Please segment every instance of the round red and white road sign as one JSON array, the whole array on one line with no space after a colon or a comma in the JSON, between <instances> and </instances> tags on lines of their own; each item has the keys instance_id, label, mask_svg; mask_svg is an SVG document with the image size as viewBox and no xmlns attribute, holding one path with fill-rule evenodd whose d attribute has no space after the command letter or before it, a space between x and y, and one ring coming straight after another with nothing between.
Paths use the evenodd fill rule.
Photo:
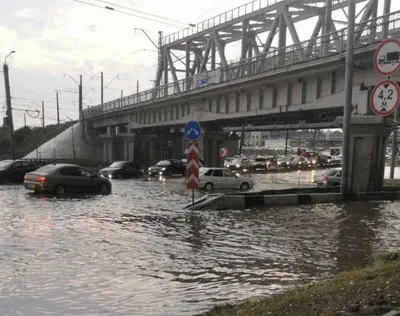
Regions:
<instances>
[{"instance_id":1,"label":"round red and white road sign","mask_svg":"<svg viewBox=\"0 0 400 316\"><path fill-rule=\"evenodd\" d=\"M389 38L382 42L376 50L374 58L374 64L376 72L385 77L390 76L396 72L400 67L400 41L393 38Z\"/></svg>"},{"instance_id":2,"label":"round red and white road sign","mask_svg":"<svg viewBox=\"0 0 400 316\"><path fill-rule=\"evenodd\" d=\"M371 110L378 116L387 116L391 114L395 111L399 104L400 100L400 88L396 82L388 80L386 80L377 84L374 88L371 94L370 101Z\"/></svg>"}]
</instances>

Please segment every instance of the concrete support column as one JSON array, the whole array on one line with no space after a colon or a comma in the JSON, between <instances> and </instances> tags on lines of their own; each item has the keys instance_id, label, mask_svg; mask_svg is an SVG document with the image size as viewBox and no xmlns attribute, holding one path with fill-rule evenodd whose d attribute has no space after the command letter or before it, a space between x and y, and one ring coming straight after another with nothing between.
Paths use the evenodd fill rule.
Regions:
<instances>
[{"instance_id":1,"label":"concrete support column","mask_svg":"<svg viewBox=\"0 0 400 316\"><path fill-rule=\"evenodd\" d=\"M114 144L113 136L109 135L100 135L103 145L103 163L107 164L111 164L115 159L115 155Z\"/></svg>"},{"instance_id":2,"label":"concrete support column","mask_svg":"<svg viewBox=\"0 0 400 316\"><path fill-rule=\"evenodd\" d=\"M237 155L238 150L239 138L236 134L232 135L228 133L220 132L206 132L201 141L202 155L205 165L209 167L223 167L224 158L219 157L220 149L223 148L227 148L229 156Z\"/></svg>"},{"instance_id":3,"label":"concrete support column","mask_svg":"<svg viewBox=\"0 0 400 316\"><path fill-rule=\"evenodd\" d=\"M348 183L349 187L348 192L354 193L361 192L374 192L381 191L383 187L384 172L385 166L385 153L389 136L392 130L393 121L380 117L368 116L362 117L352 117L349 163L349 174Z\"/></svg>"},{"instance_id":4,"label":"concrete support column","mask_svg":"<svg viewBox=\"0 0 400 316\"><path fill-rule=\"evenodd\" d=\"M127 161L133 161L135 152L134 153L135 148L134 144L135 138L135 134L120 134L123 140L123 159Z\"/></svg>"}]
</instances>

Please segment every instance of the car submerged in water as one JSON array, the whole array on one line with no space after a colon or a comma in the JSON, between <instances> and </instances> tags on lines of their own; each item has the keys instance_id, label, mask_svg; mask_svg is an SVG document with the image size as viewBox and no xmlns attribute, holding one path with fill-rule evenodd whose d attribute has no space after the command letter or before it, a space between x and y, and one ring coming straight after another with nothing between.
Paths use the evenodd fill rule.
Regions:
<instances>
[{"instance_id":1,"label":"car submerged in water","mask_svg":"<svg viewBox=\"0 0 400 316\"><path fill-rule=\"evenodd\" d=\"M63 195L66 193L99 193L103 195L110 194L112 189L111 181L80 166L71 164L49 164L25 175L24 185L26 189L33 191L36 193L54 193L58 195Z\"/></svg>"},{"instance_id":2,"label":"car submerged in water","mask_svg":"<svg viewBox=\"0 0 400 316\"><path fill-rule=\"evenodd\" d=\"M23 183L25 174L28 172L31 172L39 168L38 166L28 161L22 160L4 160L0 162L0 184L17 183Z\"/></svg>"},{"instance_id":3,"label":"car submerged in water","mask_svg":"<svg viewBox=\"0 0 400 316\"><path fill-rule=\"evenodd\" d=\"M162 160L160 161L155 165L150 167L148 171L150 177L159 176L169 176L180 175L184 176L186 173L186 167L184 163L180 160L176 159L170 159L166 160Z\"/></svg>"},{"instance_id":4,"label":"car submerged in water","mask_svg":"<svg viewBox=\"0 0 400 316\"><path fill-rule=\"evenodd\" d=\"M136 178L140 177L144 175L144 172L142 168L140 168L138 164L134 162L124 161L117 161L112 163L109 167L101 169L99 172L100 175L107 178L114 179L119 179Z\"/></svg>"}]
</instances>

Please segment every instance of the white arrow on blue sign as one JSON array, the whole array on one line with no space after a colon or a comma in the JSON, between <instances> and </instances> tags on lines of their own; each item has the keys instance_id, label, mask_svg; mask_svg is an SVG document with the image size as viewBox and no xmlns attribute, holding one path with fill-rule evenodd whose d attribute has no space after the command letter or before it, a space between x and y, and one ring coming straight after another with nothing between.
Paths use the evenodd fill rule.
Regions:
<instances>
[{"instance_id":1,"label":"white arrow on blue sign","mask_svg":"<svg viewBox=\"0 0 400 316\"><path fill-rule=\"evenodd\" d=\"M188 140L193 141L195 141L199 139L201 135L201 129L200 124L196 121L189 121L185 126L184 130L185 136Z\"/></svg>"}]
</instances>

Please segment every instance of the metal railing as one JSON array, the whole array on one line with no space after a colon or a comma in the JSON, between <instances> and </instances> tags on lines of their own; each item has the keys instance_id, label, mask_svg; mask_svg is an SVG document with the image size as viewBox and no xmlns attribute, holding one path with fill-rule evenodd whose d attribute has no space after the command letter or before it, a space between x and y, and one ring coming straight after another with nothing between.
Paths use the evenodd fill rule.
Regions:
<instances>
[{"instance_id":1,"label":"metal railing","mask_svg":"<svg viewBox=\"0 0 400 316\"><path fill-rule=\"evenodd\" d=\"M346 49L347 35L347 29L341 29L341 30L282 48L278 48L264 54L240 61L231 62L228 66L223 67L164 85L122 98L83 110L83 119L88 118L117 110L139 107L146 102L152 102L165 99L191 91L196 90L242 78L265 73L297 64L306 63L318 60L343 53ZM356 31L356 36L358 39L355 44L355 49L358 49L381 42L384 34L383 29L387 27L389 36L396 37L400 36L400 10L385 16L382 16L365 23L360 30Z\"/></svg>"},{"instance_id":2,"label":"metal railing","mask_svg":"<svg viewBox=\"0 0 400 316\"><path fill-rule=\"evenodd\" d=\"M163 46L174 42L206 30L236 19L268 7L284 1L285 0L255 0L245 4L223 13L200 22L195 25L167 35L161 39L161 43ZM315 7L322 6L324 5L320 3L314 2L307 5ZM340 3L344 3L348 0L334 0L332 4Z\"/></svg>"}]
</instances>

